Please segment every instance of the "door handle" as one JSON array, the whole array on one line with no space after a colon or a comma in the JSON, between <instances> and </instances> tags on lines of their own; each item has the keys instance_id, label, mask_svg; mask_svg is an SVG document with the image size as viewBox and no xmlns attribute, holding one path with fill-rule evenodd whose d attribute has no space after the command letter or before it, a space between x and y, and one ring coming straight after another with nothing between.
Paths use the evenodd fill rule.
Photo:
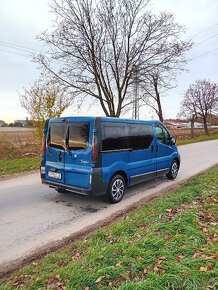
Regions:
<instances>
[{"instance_id":1,"label":"door handle","mask_svg":"<svg viewBox=\"0 0 218 290\"><path fill-rule=\"evenodd\" d=\"M151 153L155 152L154 151L154 145L152 143L151 149Z\"/></svg>"},{"instance_id":2,"label":"door handle","mask_svg":"<svg viewBox=\"0 0 218 290\"><path fill-rule=\"evenodd\" d=\"M156 152L158 152L158 145L156 145Z\"/></svg>"},{"instance_id":3,"label":"door handle","mask_svg":"<svg viewBox=\"0 0 218 290\"><path fill-rule=\"evenodd\" d=\"M62 155L61 151L59 151L58 156L58 161L62 161Z\"/></svg>"}]
</instances>

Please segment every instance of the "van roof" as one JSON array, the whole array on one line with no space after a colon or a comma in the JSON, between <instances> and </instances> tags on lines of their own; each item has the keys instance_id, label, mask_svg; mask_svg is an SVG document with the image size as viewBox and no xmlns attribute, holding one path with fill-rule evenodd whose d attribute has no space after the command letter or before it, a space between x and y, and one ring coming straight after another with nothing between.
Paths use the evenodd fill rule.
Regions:
<instances>
[{"instance_id":1,"label":"van roof","mask_svg":"<svg viewBox=\"0 0 218 290\"><path fill-rule=\"evenodd\" d=\"M118 122L131 123L135 123L135 122L139 123L143 123L145 122L149 124L158 123L156 122L161 123L160 121L156 120L139 120L123 118L110 117L98 116L66 116L68 117L63 117L50 119L50 121L52 121L53 122L62 120L65 121L85 121L96 120L94 119L98 118L105 122Z\"/></svg>"}]
</instances>

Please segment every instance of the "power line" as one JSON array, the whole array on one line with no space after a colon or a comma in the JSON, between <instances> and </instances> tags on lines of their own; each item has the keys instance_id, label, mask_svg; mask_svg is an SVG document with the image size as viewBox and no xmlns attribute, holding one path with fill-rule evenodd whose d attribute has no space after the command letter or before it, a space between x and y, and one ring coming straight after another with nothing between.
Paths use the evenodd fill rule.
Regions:
<instances>
[{"instance_id":1,"label":"power line","mask_svg":"<svg viewBox=\"0 0 218 290\"><path fill-rule=\"evenodd\" d=\"M33 51L21 48L15 47L11 45L3 44L0 43L0 47L1 46L12 49L21 51L29 53L33 53Z\"/></svg>"},{"instance_id":2,"label":"power line","mask_svg":"<svg viewBox=\"0 0 218 290\"><path fill-rule=\"evenodd\" d=\"M208 54L213 52L217 50L218 50L218 47L210 51L204 53L200 55L193 58L191 59L194 60Z\"/></svg>"},{"instance_id":3,"label":"power line","mask_svg":"<svg viewBox=\"0 0 218 290\"><path fill-rule=\"evenodd\" d=\"M207 28L203 30L198 33L195 34L191 36L193 38L203 33L204 32L209 30L217 26L218 26L218 23L216 23L216 24Z\"/></svg>"},{"instance_id":4,"label":"power line","mask_svg":"<svg viewBox=\"0 0 218 290\"><path fill-rule=\"evenodd\" d=\"M199 45L199 44L203 43L212 38L213 38L218 35L218 33L216 34L211 36L206 39L199 42L194 45L195 46Z\"/></svg>"},{"instance_id":5,"label":"power line","mask_svg":"<svg viewBox=\"0 0 218 290\"><path fill-rule=\"evenodd\" d=\"M6 42L0 41L0 45L10 47L15 49L29 51L29 50L33 52L40 52L40 50L37 50L29 47L23 46L13 43Z\"/></svg>"},{"instance_id":6,"label":"power line","mask_svg":"<svg viewBox=\"0 0 218 290\"><path fill-rule=\"evenodd\" d=\"M26 57L30 57L31 56L26 54L25 56L25 54L21 54L19 53L6 50L4 50L0 49L0 51L10 53L17 55Z\"/></svg>"}]
</instances>

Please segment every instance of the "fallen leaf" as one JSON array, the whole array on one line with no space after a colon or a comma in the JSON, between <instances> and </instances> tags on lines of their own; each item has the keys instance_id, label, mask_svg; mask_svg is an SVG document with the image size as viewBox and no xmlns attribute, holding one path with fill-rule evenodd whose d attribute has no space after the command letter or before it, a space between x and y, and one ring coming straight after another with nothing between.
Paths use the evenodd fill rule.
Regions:
<instances>
[{"instance_id":1,"label":"fallen leaf","mask_svg":"<svg viewBox=\"0 0 218 290\"><path fill-rule=\"evenodd\" d=\"M102 277L97 278L95 282L96 283L100 283L105 276L100 276Z\"/></svg>"},{"instance_id":2,"label":"fallen leaf","mask_svg":"<svg viewBox=\"0 0 218 290\"><path fill-rule=\"evenodd\" d=\"M117 264L114 266L119 267L121 266L121 262L117 262L119 263L115 263Z\"/></svg>"},{"instance_id":3,"label":"fallen leaf","mask_svg":"<svg viewBox=\"0 0 218 290\"><path fill-rule=\"evenodd\" d=\"M143 271L144 274L147 274L148 270L146 267L145 267Z\"/></svg>"},{"instance_id":4,"label":"fallen leaf","mask_svg":"<svg viewBox=\"0 0 218 290\"><path fill-rule=\"evenodd\" d=\"M16 278L16 279L12 284L12 286L20 286L24 285L31 280L32 276L30 275L23 275L21 276Z\"/></svg>"},{"instance_id":5,"label":"fallen leaf","mask_svg":"<svg viewBox=\"0 0 218 290\"><path fill-rule=\"evenodd\" d=\"M112 285L112 282L109 282L108 285L110 287L112 287L113 283Z\"/></svg>"},{"instance_id":6,"label":"fallen leaf","mask_svg":"<svg viewBox=\"0 0 218 290\"><path fill-rule=\"evenodd\" d=\"M141 257L136 257L136 261L139 262L141 262L145 260Z\"/></svg>"},{"instance_id":7,"label":"fallen leaf","mask_svg":"<svg viewBox=\"0 0 218 290\"><path fill-rule=\"evenodd\" d=\"M156 265L156 267L155 265L153 269L154 271L155 272L159 272L161 270L161 266L160 265Z\"/></svg>"},{"instance_id":8,"label":"fallen leaf","mask_svg":"<svg viewBox=\"0 0 218 290\"><path fill-rule=\"evenodd\" d=\"M165 262L166 258L165 256L160 256L159 258L158 256L157 264L160 265L163 263L164 260Z\"/></svg>"},{"instance_id":9,"label":"fallen leaf","mask_svg":"<svg viewBox=\"0 0 218 290\"><path fill-rule=\"evenodd\" d=\"M166 210L167 212L168 220L172 220L173 217L179 212L181 211L178 209L168 209Z\"/></svg>"},{"instance_id":10,"label":"fallen leaf","mask_svg":"<svg viewBox=\"0 0 218 290\"><path fill-rule=\"evenodd\" d=\"M178 263L179 262L183 260L185 256L182 255L178 255L177 258Z\"/></svg>"},{"instance_id":11,"label":"fallen leaf","mask_svg":"<svg viewBox=\"0 0 218 290\"><path fill-rule=\"evenodd\" d=\"M56 276L52 276L48 278L46 282L47 288L48 289L54 289L55 286L55 289L60 290L64 290L66 289L64 283L61 278L60 275L54 275Z\"/></svg>"},{"instance_id":12,"label":"fallen leaf","mask_svg":"<svg viewBox=\"0 0 218 290\"><path fill-rule=\"evenodd\" d=\"M216 260L218 260L218 252L217 252L213 255Z\"/></svg>"},{"instance_id":13,"label":"fallen leaf","mask_svg":"<svg viewBox=\"0 0 218 290\"><path fill-rule=\"evenodd\" d=\"M71 256L71 260L76 260L80 259L82 255L81 254L81 253L77 251L78 252L73 253L72 258Z\"/></svg>"},{"instance_id":14,"label":"fallen leaf","mask_svg":"<svg viewBox=\"0 0 218 290\"><path fill-rule=\"evenodd\" d=\"M213 269L213 265L210 263L208 263L207 267L207 271L208 269L209 271Z\"/></svg>"},{"instance_id":15,"label":"fallen leaf","mask_svg":"<svg viewBox=\"0 0 218 290\"><path fill-rule=\"evenodd\" d=\"M202 227L202 231L205 233L209 232L208 231L208 228L204 227L203 229Z\"/></svg>"},{"instance_id":16,"label":"fallen leaf","mask_svg":"<svg viewBox=\"0 0 218 290\"><path fill-rule=\"evenodd\" d=\"M65 266L70 262L67 260L63 260L65 259L58 261L58 265L61 266Z\"/></svg>"},{"instance_id":17,"label":"fallen leaf","mask_svg":"<svg viewBox=\"0 0 218 290\"><path fill-rule=\"evenodd\" d=\"M205 267L200 267L199 271L202 272L206 272L207 270L207 268Z\"/></svg>"}]
</instances>

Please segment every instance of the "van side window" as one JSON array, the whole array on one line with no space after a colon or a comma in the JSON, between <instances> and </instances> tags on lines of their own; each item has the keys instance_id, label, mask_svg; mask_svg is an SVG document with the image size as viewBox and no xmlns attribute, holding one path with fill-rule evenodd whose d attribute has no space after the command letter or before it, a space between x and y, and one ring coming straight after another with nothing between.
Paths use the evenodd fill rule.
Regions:
<instances>
[{"instance_id":1,"label":"van side window","mask_svg":"<svg viewBox=\"0 0 218 290\"><path fill-rule=\"evenodd\" d=\"M167 132L166 128L159 124L157 124L155 128L158 141L164 144L169 145L170 143L170 135L168 131Z\"/></svg>"},{"instance_id":2,"label":"van side window","mask_svg":"<svg viewBox=\"0 0 218 290\"><path fill-rule=\"evenodd\" d=\"M112 150L117 150L128 149L128 139L126 133L126 126L125 124L115 123L109 123L107 124L103 124L103 130L102 149L103 151Z\"/></svg>"},{"instance_id":3,"label":"van side window","mask_svg":"<svg viewBox=\"0 0 218 290\"><path fill-rule=\"evenodd\" d=\"M70 150L74 150L87 149L89 144L89 135L90 127L89 123L79 122L81 123L69 123L68 132L68 149Z\"/></svg>"},{"instance_id":4,"label":"van side window","mask_svg":"<svg viewBox=\"0 0 218 290\"><path fill-rule=\"evenodd\" d=\"M48 144L51 148L52 147L60 149L65 149L65 123L52 123L50 128L49 131L48 140Z\"/></svg>"},{"instance_id":5,"label":"van side window","mask_svg":"<svg viewBox=\"0 0 218 290\"><path fill-rule=\"evenodd\" d=\"M133 149L133 150L148 149L151 144L153 140L153 130L152 125L142 124L130 124L129 126L130 130L129 139L129 147Z\"/></svg>"}]
</instances>

